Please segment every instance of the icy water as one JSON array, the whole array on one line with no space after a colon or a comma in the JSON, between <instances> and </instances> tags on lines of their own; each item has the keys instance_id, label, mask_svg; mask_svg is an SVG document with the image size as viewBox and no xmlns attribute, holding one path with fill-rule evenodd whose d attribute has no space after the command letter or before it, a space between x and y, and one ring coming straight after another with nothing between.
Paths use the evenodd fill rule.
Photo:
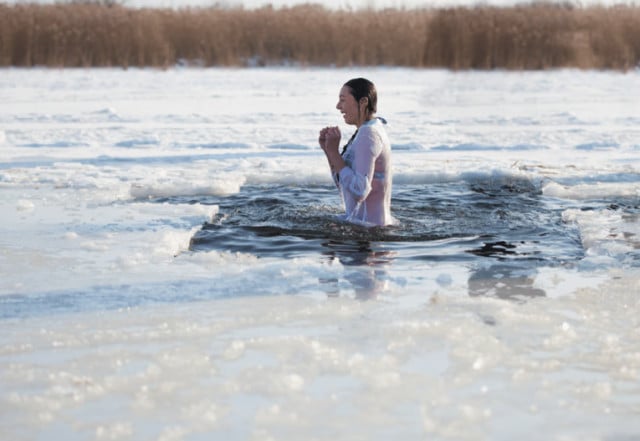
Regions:
<instances>
[{"instance_id":1,"label":"icy water","mask_svg":"<svg viewBox=\"0 0 640 441\"><path fill-rule=\"evenodd\" d=\"M491 292L491 282L470 288L469 295L491 294L506 297L545 295L543 290L523 285L522 278L534 273L539 266L575 266L584 256L578 230L562 221L561 209L545 199L539 190L526 181L500 179L496 182L461 182L431 185L427 190L424 186L408 185L399 186L394 195L396 226L368 229L335 220L335 189L331 187L296 187L268 186L248 187L236 195L218 199L208 198L201 201L219 206L218 214L193 236L190 247L192 251L212 250L230 250L260 256L315 258L330 261L336 259L344 265L385 266L402 266L422 261L459 263L478 273L472 277L500 283L502 288ZM383 282L384 278L378 275L371 280L361 280L357 290L369 294L374 281ZM493 265L490 273L486 268L487 260Z\"/></svg>"},{"instance_id":2,"label":"icy water","mask_svg":"<svg viewBox=\"0 0 640 441\"><path fill-rule=\"evenodd\" d=\"M564 70L545 72L453 72L404 69L281 69L59 70L2 70L0 83L0 439L296 440L301 439L385 440L389 439L482 440L544 439L625 441L640 438L640 135L639 72L617 73ZM334 108L341 83L355 76L367 76L379 86L379 114L387 119L395 166L392 212L399 222L392 227L367 229L337 221L342 208L316 140L320 127L339 124L346 139L352 132Z\"/></svg>"},{"instance_id":3,"label":"icy water","mask_svg":"<svg viewBox=\"0 0 640 441\"><path fill-rule=\"evenodd\" d=\"M469 260L465 252L481 256L493 256L498 258L519 257L552 265L578 261L584 255L577 229L562 222L560 209L547 202L538 190L525 183L492 183L469 185L463 182L433 185L427 190L422 186L404 185L394 193L396 225L384 228L365 228L338 221L335 217L338 211L335 205L335 187L248 187L237 195L219 199L207 198L219 207L217 215L195 234L191 242L191 250L217 249L251 253L260 256L296 257L316 255L331 243L352 242L379 244L407 259L423 259L446 260L448 252L450 260L459 261ZM459 248L459 252L450 252L449 247Z\"/></svg>"}]
</instances>

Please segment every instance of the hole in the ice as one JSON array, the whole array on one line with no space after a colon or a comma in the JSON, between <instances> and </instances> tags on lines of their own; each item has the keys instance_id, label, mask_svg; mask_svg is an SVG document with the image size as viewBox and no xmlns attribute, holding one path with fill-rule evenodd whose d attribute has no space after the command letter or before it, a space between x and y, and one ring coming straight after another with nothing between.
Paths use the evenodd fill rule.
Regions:
<instances>
[{"instance_id":1,"label":"hole in the ice","mask_svg":"<svg viewBox=\"0 0 640 441\"><path fill-rule=\"evenodd\" d=\"M512 184L505 190L505 184L485 185L483 191L478 191L479 183L456 182L428 185L396 185L392 201L392 212L398 221L397 225L381 228L367 228L343 222L338 219L341 209L335 188L327 186L304 187L290 186L245 186L240 193L224 198L204 197L197 202L219 205L219 213L192 237L190 247L192 251L220 250L249 253L259 256L291 257L327 253L328 243L364 243L375 249L381 246L399 253L397 258L467 260L473 256L478 258L515 259L539 260L550 263L571 261L582 257L582 247L576 230L562 221L560 210L554 206L545 204L539 191L534 185Z\"/></svg>"}]
</instances>

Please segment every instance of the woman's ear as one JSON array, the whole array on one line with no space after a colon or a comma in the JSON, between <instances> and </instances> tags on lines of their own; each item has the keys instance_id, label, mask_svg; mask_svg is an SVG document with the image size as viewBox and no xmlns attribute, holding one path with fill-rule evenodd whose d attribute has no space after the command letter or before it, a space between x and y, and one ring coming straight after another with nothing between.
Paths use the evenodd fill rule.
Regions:
<instances>
[{"instance_id":1,"label":"woman's ear","mask_svg":"<svg viewBox=\"0 0 640 441\"><path fill-rule=\"evenodd\" d=\"M359 101L360 106L363 106L365 111L369 112L368 111L369 99L368 97L362 97Z\"/></svg>"}]
</instances>

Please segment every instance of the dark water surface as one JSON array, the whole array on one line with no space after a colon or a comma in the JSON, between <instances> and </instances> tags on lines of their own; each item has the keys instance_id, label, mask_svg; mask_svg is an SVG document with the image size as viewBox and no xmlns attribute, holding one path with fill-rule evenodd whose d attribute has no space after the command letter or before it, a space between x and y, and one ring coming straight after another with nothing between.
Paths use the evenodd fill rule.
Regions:
<instances>
[{"instance_id":1,"label":"dark water surface","mask_svg":"<svg viewBox=\"0 0 640 441\"><path fill-rule=\"evenodd\" d=\"M341 213L336 188L327 186L308 187L286 186L246 186L238 194L225 198L204 197L197 202L219 205L219 214L192 237L191 246L192 251L219 250L249 253L261 257L329 256L342 253L357 261L361 253L374 253L378 250L393 251L395 261L410 260L446 260L467 262L490 258L502 261L521 261L533 266L570 264L584 256L578 232L574 226L563 223L561 214L564 208L547 202L538 188L525 180L499 184L476 182L472 184L465 182L396 186L392 201L392 212L398 221L398 225L382 228L365 228L341 222L336 216Z\"/></svg>"}]
</instances>

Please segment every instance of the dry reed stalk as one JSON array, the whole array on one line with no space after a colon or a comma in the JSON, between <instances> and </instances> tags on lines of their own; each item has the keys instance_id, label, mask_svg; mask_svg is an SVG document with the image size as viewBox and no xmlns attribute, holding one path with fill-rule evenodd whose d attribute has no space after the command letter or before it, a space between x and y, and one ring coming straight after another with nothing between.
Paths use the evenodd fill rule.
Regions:
<instances>
[{"instance_id":1,"label":"dry reed stalk","mask_svg":"<svg viewBox=\"0 0 640 441\"><path fill-rule=\"evenodd\" d=\"M279 9L265 7L255 10L235 8L181 9L129 9L109 1L103 2L44 5L0 5L0 66L148 66L165 67L180 63L208 66L287 64L316 65L387 65L460 69L542 69L560 67L601 68L626 70L640 65L640 7L629 6L609 8L601 7L578 8L545 4L507 7L486 7L406 10L402 9L344 11L329 10L319 5L304 5Z\"/></svg>"}]
</instances>

